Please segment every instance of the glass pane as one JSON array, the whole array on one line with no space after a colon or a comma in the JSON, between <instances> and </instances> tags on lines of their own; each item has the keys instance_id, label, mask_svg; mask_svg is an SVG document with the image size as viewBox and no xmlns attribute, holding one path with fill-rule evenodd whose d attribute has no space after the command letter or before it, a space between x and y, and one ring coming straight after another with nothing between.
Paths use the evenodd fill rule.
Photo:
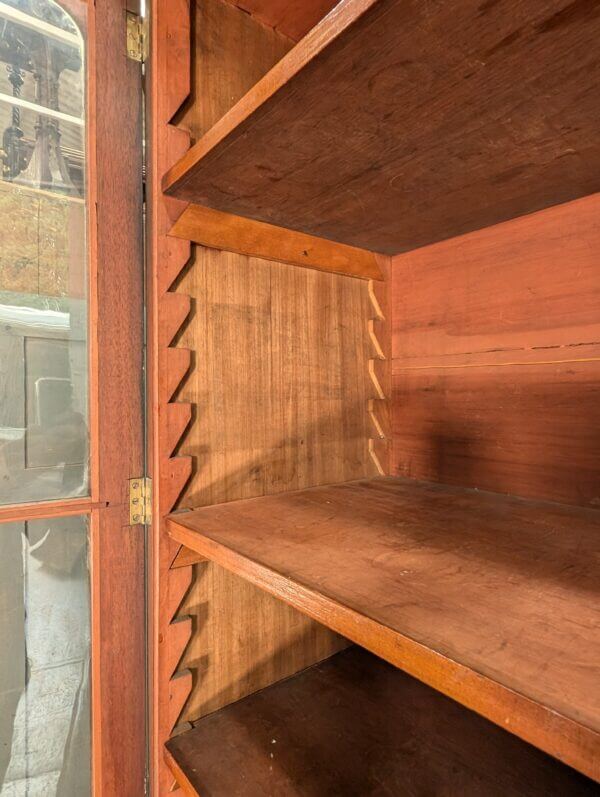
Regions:
<instances>
[{"instance_id":1,"label":"glass pane","mask_svg":"<svg viewBox=\"0 0 600 797\"><path fill-rule=\"evenodd\" d=\"M0 5L0 218L2 229L0 236L0 504L63 498L88 494L88 423L87 274L86 245L84 88L83 40L74 22L54 0L1 0Z\"/></svg>"},{"instance_id":2,"label":"glass pane","mask_svg":"<svg viewBox=\"0 0 600 797\"><path fill-rule=\"evenodd\" d=\"M0 718L0 797L83 797L90 794L90 596L88 565L88 525L85 516L0 525Z\"/></svg>"}]
</instances>

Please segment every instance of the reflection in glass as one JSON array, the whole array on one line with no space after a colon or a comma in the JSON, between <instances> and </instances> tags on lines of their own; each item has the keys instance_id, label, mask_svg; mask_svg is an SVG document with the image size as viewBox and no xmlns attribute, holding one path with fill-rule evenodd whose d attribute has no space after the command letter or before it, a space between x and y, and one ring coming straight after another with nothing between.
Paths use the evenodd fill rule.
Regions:
<instances>
[{"instance_id":1,"label":"reflection in glass","mask_svg":"<svg viewBox=\"0 0 600 797\"><path fill-rule=\"evenodd\" d=\"M83 797L90 794L90 738L89 675L90 625L87 517L71 517L0 525L0 638L3 644L0 659L0 797Z\"/></svg>"},{"instance_id":2,"label":"reflection in glass","mask_svg":"<svg viewBox=\"0 0 600 797\"><path fill-rule=\"evenodd\" d=\"M0 211L2 230L0 237L0 504L69 497L88 493L88 368L87 345L87 274L85 228L85 157L83 40L74 22L54 0L1 0L0 5Z\"/></svg>"}]
</instances>

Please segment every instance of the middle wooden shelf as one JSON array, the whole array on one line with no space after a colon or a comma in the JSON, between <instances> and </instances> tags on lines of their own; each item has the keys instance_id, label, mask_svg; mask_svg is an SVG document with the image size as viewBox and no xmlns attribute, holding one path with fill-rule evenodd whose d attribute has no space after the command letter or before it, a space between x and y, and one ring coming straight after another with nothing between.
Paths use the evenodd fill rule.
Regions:
<instances>
[{"instance_id":1,"label":"middle wooden shelf","mask_svg":"<svg viewBox=\"0 0 600 797\"><path fill-rule=\"evenodd\" d=\"M598 612L591 599L598 582L594 559L599 517L596 511L390 477L384 477L238 501L171 515L168 522L169 534L182 544L243 577L424 682L590 776L600 778L600 708L595 700L600 643Z\"/></svg>"}]
</instances>

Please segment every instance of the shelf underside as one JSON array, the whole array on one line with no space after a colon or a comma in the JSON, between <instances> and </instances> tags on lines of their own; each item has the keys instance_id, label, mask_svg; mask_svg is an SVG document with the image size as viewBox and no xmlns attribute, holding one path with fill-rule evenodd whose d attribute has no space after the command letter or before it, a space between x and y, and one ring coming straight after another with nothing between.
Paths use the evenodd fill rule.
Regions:
<instances>
[{"instance_id":1,"label":"shelf underside","mask_svg":"<svg viewBox=\"0 0 600 797\"><path fill-rule=\"evenodd\" d=\"M598 101L600 8L597 3L559 0L448 3L443 0L345 0L304 38L165 175L166 192L198 204L386 254L395 254L490 225L600 190L600 105Z\"/></svg>"},{"instance_id":2,"label":"shelf underside","mask_svg":"<svg viewBox=\"0 0 600 797\"><path fill-rule=\"evenodd\" d=\"M599 512L396 478L379 478L234 502L174 515L169 520L169 533L181 543L237 573L423 681L589 775L600 779L600 709L598 692L600 652L598 546Z\"/></svg>"},{"instance_id":3,"label":"shelf underside","mask_svg":"<svg viewBox=\"0 0 600 797\"><path fill-rule=\"evenodd\" d=\"M583 776L514 737L360 648L353 647L314 667L225 708L199 721L194 728L168 742L166 758L187 793L217 797L314 797L386 795L442 795L468 797L519 795L530 797L595 795L597 786Z\"/></svg>"}]
</instances>

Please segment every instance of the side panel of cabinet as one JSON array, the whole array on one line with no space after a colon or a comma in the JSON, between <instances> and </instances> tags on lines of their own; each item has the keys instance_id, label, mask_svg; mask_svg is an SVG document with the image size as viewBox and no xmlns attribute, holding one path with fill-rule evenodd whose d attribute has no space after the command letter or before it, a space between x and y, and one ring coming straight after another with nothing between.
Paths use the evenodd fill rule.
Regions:
<instances>
[{"instance_id":1,"label":"side panel of cabinet","mask_svg":"<svg viewBox=\"0 0 600 797\"><path fill-rule=\"evenodd\" d=\"M153 665L152 773L157 795L173 785L163 763L163 745L175 728L289 675L346 646L346 641L236 577L209 563L179 567L184 560L163 529L164 514L178 509L369 476L387 469L384 413L379 411L388 391L385 284L376 289L370 282L190 244L167 234L186 206L159 194L160 179L171 164L292 46L292 42L223 0L200 0L190 12L187 0L170 3L155 2L153 13L150 126L150 344L152 467L155 491L151 557Z\"/></svg>"}]
</instances>

